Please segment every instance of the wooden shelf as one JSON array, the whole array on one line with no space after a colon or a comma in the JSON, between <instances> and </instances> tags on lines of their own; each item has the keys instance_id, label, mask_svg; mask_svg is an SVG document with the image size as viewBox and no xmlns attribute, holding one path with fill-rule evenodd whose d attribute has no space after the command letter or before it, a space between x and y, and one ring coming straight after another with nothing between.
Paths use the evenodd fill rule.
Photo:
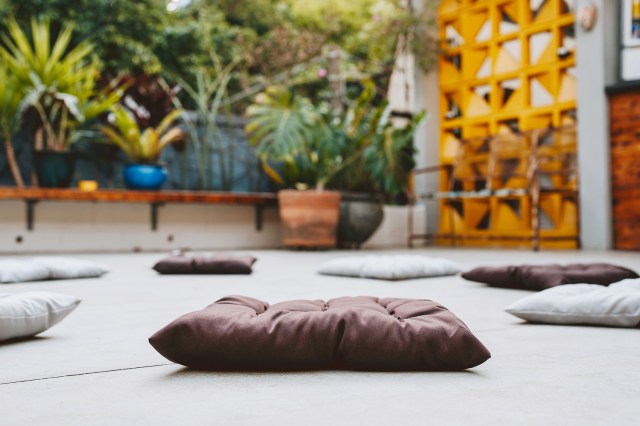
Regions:
<instances>
[{"instance_id":1,"label":"wooden shelf","mask_svg":"<svg viewBox=\"0 0 640 426\"><path fill-rule=\"evenodd\" d=\"M158 223L158 208L168 203L217 204L238 205L253 205L255 209L255 226L257 230L261 230L263 225L263 207L270 205L275 205L277 201L277 195L273 193L244 193L222 192L188 191L168 191L106 190L84 191L73 189L27 188L5 187L0 187L0 200L23 200L26 205L26 224L28 230L33 230L34 224L34 213L35 205L40 201L95 202L114 202L149 203L151 211L151 229L156 231Z\"/></svg>"}]
</instances>

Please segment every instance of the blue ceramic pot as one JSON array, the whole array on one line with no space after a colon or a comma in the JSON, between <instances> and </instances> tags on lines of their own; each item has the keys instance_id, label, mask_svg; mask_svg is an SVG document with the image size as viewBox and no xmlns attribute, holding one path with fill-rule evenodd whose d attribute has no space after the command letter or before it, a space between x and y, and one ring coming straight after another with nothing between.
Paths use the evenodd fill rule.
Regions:
<instances>
[{"instance_id":1,"label":"blue ceramic pot","mask_svg":"<svg viewBox=\"0 0 640 426\"><path fill-rule=\"evenodd\" d=\"M167 179L167 172L165 167L160 165L140 164L134 164L125 166L123 174L126 187L130 189L149 190L155 190L160 188Z\"/></svg>"}]
</instances>

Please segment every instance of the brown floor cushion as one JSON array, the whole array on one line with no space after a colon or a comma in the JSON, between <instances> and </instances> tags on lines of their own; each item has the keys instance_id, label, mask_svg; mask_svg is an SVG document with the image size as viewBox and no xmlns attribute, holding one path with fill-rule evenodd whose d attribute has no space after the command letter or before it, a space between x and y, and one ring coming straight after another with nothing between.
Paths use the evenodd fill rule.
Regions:
<instances>
[{"instance_id":1,"label":"brown floor cushion","mask_svg":"<svg viewBox=\"0 0 640 426\"><path fill-rule=\"evenodd\" d=\"M360 370L460 370L475 367L490 358L490 353L459 318L443 307L433 301L366 297L346 297L325 301L317 300L296 300L271 305L248 297L230 295L201 310L184 315L157 332L148 340L156 350L171 361L193 368L211 370L306 370L340 368Z\"/></svg>"},{"instance_id":2,"label":"brown floor cushion","mask_svg":"<svg viewBox=\"0 0 640 426\"><path fill-rule=\"evenodd\" d=\"M162 274L252 274L252 265L256 262L256 258L249 256L233 256L227 255L205 256L189 256L182 254L177 255L173 255L160 261L154 265L153 269Z\"/></svg>"},{"instance_id":3,"label":"brown floor cushion","mask_svg":"<svg viewBox=\"0 0 640 426\"><path fill-rule=\"evenodd\" d=\"M608 285L629 278L638 278L638 274L629 269L614 265L602 263L594 263L592 264L545 265L529 265L494 267L478 267L462 274L462 277L468 280L484 283L494 287L539 291L560 285L569 284L593 284Z\"/></svg>"}]
</instances>

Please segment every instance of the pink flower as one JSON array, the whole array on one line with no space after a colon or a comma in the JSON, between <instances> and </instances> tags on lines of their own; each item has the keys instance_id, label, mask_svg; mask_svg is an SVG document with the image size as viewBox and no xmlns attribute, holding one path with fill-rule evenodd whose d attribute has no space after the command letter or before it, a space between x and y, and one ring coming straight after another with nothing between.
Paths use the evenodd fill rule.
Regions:
<instances>
[{"instance_id":1,"label":"pink flower","mask_svg":"<svg viewBox=\"0 0 640 426\"><path fill-rule=\"evenodd\" d=\"M318 71L318 75L320 78L324 78L326 77L328 72L327 71L325 68L320 68Z\"/></svg>"}]
</instances>

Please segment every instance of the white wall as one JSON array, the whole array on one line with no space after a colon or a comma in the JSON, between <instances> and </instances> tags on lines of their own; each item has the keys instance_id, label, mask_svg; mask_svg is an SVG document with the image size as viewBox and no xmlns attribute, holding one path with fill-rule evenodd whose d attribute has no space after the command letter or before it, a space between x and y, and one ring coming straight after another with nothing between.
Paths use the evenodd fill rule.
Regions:
<instances>
[{"instance_id":1,"label":"white wall","mask_svg":"<svg viewBox=\"0 0 640 426\"><path fill-rule=\"evenodd\" d=\"M0 206L0 252L5 253L51 252L167 250L184 247L196 250L215 249L269 248L279 246L280 230L277 209L270 207L265 209L263 231L255 231L254 218L254 208L250 206L193 205L168 204L158 209L158 228L155 232L150 229L150 208L148 204L122 203L57 202L41 201L35 207L35 220L33 232L26 229L24 202L18 201L1 201Z\"/></svg>"},{"instance_id":2,"label":"white wall","mask_svg":"<svg viewBox=\"0 0 640 426\"><path fill-rule=\"evenodd\" d=\"M421 168L437 165L439 161L439 140L440 136L439 119L440 110L438 75L437 68L426 74L418 67L413 54L405 51L397 56L389 86L388 97L391 106L394 110L412 112L426 111L426 116L416 131L414 138L416 167ZM421 234L438 232L439 212L438 204L434 202L418 205L415 213L416 219L416 226L413 233ZM439 187L439 177L436 172L418 176L415 182L415 193L436 192ZM423 2L417 0L412 0L415 13L433 13L433 11L425 11Z\"/></svg>"},{"instance_id":3,"label":"white wall","mask_svg":"<svg viewBox=\"0 0 640 426\"><path fill-rule=\"evenodd\" d=\"M19 253L67 253L90 252L165 251L181 248L204 251L209 250L261 249L280 247L280 224L276 206L265 208L263 228L261 232L255 229L254 207L250 206L168 204L159 208L157 232L150 229L150 208L148 204L126 203L55 202L42 201L35 206L34 230L26 230L25 205L23 201L0 201L0 254ZM407 207L386 206L384 223L366 246L373 247L405 246L407 239ZM416 226L421 226L419 216Z\"/></svg>"},{"instance_id":4,"label":"white wall","mask_svg":"<svg viewBox=\"0 0 640 426\"><path fill-rule=\"evenodd\" d=\"M598 10L598 18L595 26L589 33L578 26L577 33L578 126L580 183L580 203L581 239L584 249L603 250L612 248L612 223L611 202L609 116L608 100L605 94L605 86L614 83L617 79L619 27L619 2L615 0L577 0L578 9L584 5L595 4Z\"/></svg>"},{"instance_id":5,"label":"white wall","mask_svg":"<svg viewBox=\"0 0 640 426\"><path fill-rule=\"evenodd\" d=\"M407 112L412 112L416 111L416 82L414 77L415 67L415 60L412 53L405 51L400 51L397 55L393 70L390 78L387 96L389 104L394 111Z\"/></svg>"},{"instance_id":6,"label":"white wall","mask_svg":"<svg viewBox=\"0 0 640 426\"><path fill-rule=\"evenodd\" d=\"M371 238L362 246L365 248L407 247L408 230L409 224L407 206L385 206L384 213L384 219L381 225ZM423 205L414 207L413 222L414 232L418 232L424 229L425 225L425 213Z\"/></svg>"},{"instance_id":7,"label":"white wall","mask_svg":"<svg viewBox=\"0 0 640 426\"><path fill-rule=\"evenodd\" d=\"M417 168L434 166L439 164L439 158L440 123L439 119L440 113L438 73L437 69L425 74L416 69L416 78L417 96L416 103L419 109L427 110L427 115L416 134L415 143L417 150ZM415 183L417 193L432 193L439 190L439 173L426 173L418 176ZM439 214L438 202L430 202L423 206L427 218L426 227L426 233L433 234L438 232Z\"/></svg>"}]
</instances>

